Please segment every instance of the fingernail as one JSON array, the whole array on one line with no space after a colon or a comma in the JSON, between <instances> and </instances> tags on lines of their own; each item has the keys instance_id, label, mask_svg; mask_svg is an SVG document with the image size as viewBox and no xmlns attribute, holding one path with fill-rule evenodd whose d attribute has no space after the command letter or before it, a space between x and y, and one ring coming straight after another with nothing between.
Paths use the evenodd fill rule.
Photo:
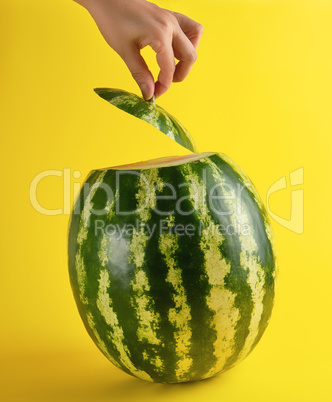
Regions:
<instances>
[{"instance_id":1,"label":"fingernail","mask_svg":"<svg viewBox=\"0 0 332 402\"><path fill-rule=\"evenodd\" d=\"M142 94L145 100L148 100L149 96L148 91L148 85L146 84L142 84L140 87Z\"/></svg>"}]
</instances>

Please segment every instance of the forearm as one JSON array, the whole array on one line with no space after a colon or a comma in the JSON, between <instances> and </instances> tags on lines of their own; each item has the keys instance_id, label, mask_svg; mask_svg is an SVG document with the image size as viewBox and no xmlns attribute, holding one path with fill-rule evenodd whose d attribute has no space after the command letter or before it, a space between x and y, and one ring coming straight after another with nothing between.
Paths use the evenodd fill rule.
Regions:
<instances>
[{"instance_id":1,"label":"forearm","mask_svg":"<svg viewBox=\"0 0 332 402\"><path fill-rule=\"evenodd\" d=\"M109 5L110 4L116 6L117 2L119 4L132 3L138 0L75 0L73 1L79 4L85 8L89 10L102 7L106 5L105 4ZM143 0L141 1L145 1L147 0Z\"/></svg>"}]
</instances>

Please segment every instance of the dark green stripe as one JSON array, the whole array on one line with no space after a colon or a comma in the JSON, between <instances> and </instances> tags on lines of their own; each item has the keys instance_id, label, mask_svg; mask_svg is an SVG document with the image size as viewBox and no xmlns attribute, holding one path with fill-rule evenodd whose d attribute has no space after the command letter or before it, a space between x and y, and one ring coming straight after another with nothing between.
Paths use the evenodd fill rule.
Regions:
<instances>
[{"instance_id":1,"label":"dark green stripe","mask_svg":"<svg viewBox=\"0 0 332 402\"><path fill-rule=\"evenodd\" d=\"M227 361L223 370L227 369L232 359L236 360L238 355L244 346L245 340L249 333L249 327L253 308L251 288L247 281L248 279L249 269L245 270L241 267L240 258L241 244L238 234L228 234L227 231L221 231L223 238L222 244L218 247L222 256L230 266L230 272L224 277L224 284L225 288L235 295L234 305L239 311L239 318L236 324L235 329L234 349L232 355ZM229 212L229 208L223 198L213 200L214 210L210 204L209 195L214 187L213 195L218 196L224 196L225 194L219 181L215 179L212 169L208 163L200 161L201 169L204 169L206 173L206 201L212 222L216 225L220 225L220 227L229 227L232 223L230 215L220 215L214 211ZM227 186L226 189L233 188L237 185L237 180L230 176L228 171L224 169L224 166L219 164L215 157L213 160ZM212 160L213 156L208 159Z\"/></svg>"},{"instance_id":2,"label":"dark green stripe","mask_svg":"<svg viewBox=\"0 0 332 402\"><path fill-rule=\"evenodd\" d=\"M250 233L252 233L258 249L257 256L258 261L264 271L265 275L264 289L265 293L263 300L263 311L257 337L251 350L253 349L262 335L266 327L268 318L270 317L273 305L274 293L274 281L273 274L275 267L275 263L271 244L266 233L265 223L260 209L252 193L246 185L242 193L242 206L249 218L250 226ZM214 155L209 158L226 175L228 184L240 182L242 186L245 185L244 179L223 159L221 155ZM232 366L236 361L244 345L245 339L249 332L247 330L243 331L243 327L241 325L241 339L238 339L238 333L236 339L236 350L233 355L227 362L225 369ZM234 287L234 291L237 292L239 299L244 293L244 289ZM249 311L239 309L241 314L249 314ZM251 314L247 317L251 318Z\"/></svg>"},{"instance_id":3,"label":"dark green stripe","mask_svg":"<svg viewBox=\"0 0 332 402\"><path fill-rule=\"evenodd\" d=\"M81 254L84 264L87 278L85 286L85 295L88 300L88 305L83 305L79 297L79 287L77 281L77 276L75 266L75 257L78 249L77 240L79 229L80 219L84 219L83 213L84 203L87 197L87 195L84 200L84 192L82 191L80 195L80 206L78 201L76 211L80 210L82 215L74 216L75 221L72 222L69 239L70 259L69 265L71 273L70 277L73 284L73 288L76 301L80 314L87 331L98 347L98 342L93 332L88 323L87 317L88 313L91 313L97 331L101 339L105 344L109 353L125 372L129 373L127 369L122 365L119 357L119 353L110 340L109 336L113 331L106 323L99 310L96 305L99 285L100 271L102 268L98 256L102 235L95 236L94 231L94 224L96 219L103 218L91 214L87 238L83 243L81 249ZM101 189L97 189L92 199L93 206L97 209L105 207L107 200L105 191ZM92 173L87 182L92 186L96 181L101 171L96 171ZM113 174L112 170L106 174L104 178L104 182L108 182L107 177L111 178Z\"/></svg>"},{"instance_id":4,"label":"dark green stripe","mask_svg":"<svg viewBox=\"0 0 332 402\"><path fill-rule=\"evenodd\" d=\"M204 256L199 245L200 240L198 237L178 236L178 248L174 253L175 264L181 268L182 274L182 285L185 290L188 304L192 318L189 323L192 333L190 353L193 363L185 379L191 381L201 378L202 374L206 373L210 365L214 361L213 348L208 340L215 335L209 326L212 315L207 308L206 301L209 286L207 279L204 275ZM147 252L148 264L152 267L149 276L154 291L153 296L155 300L157 310L162 318L162 325L165 330L166 346L162 355L167 365L165 365L168 381L174 382L178 381L175 372L181 356L176 356L176 344L175 339L177 331L169 321L168 316L169 309L176 307L172 297L175 293L172 285L166 281L168 269L158 245L159 235L150 243ZM189 198L189 187L178 188L179 183L185 182L179 166L160 169L160 176L164 182L173 186L177 191L177 199L158 200L157 205L158 210L171 213L174 217L174 225L177 226L181 224L185 226L194 223L198 225L197 217L181 215L176 209L176 201L183 197ZM154 213L151 220L160 226L160 219L166 219L166 216L161 217ZM173 194L168 187L164 187L160 195L169 196ZM191 203L187 200L182 206L189 212L192 208ZM204 355L204 360L198 357ZM165 228L164 233L169 232ZM166 222L163 226L167 226Z\"/></svg>"},{"instance_id":5,"label":"dark green stripe","mask_svg":"<svg viewBox=\"0 0 332 402\"><path fill-rule=\"evenodd\" d=\"M187 295L188 302L191 307L192 323L192 340L191 355L193 359L193 363L190 371L188 375L188 380L193 381L200 379L214 367L217 361L214 351L214 343L217 339L217 330L211 326L215 312L210 309L207 303L207 299L210 294L212 287L209 282L205 267L205 256L204 252L201 248L202 223L199 216L202 211L196 211L189 215L177 215L177 222L181 222L185 226L193 224L195 228L195 236L181 236L179 239L179 265L183 270L183 282ZM186 164L179 168L182 176L176 179L175 183L181 183L188 182L188 178L186 174L187 169L186 165L192 167L194 175L197 175L200 182L204 179L205 165L198 161L194 164ZM186 211L191 211L194 206L190 200L186 200L181 203L182 208ZM184 198L190 194L189 187L185 186L179 190L179 198ZM205 202L207 206L207 198Z\"/></svg>"},{"instance_id":6,"label":"dark green stripe","mask_svg":"<svg viewBox=\"0 0 332 402\"><path fill-rule=\"evenodd\" d=\"M159 284L162 280L159 276L163 262L160 257L155 255L155 251L158 250L158 238L155 236L148 242L145 249L146 255L143 266L141 268L147 275L151 289L147 294L154 301L155 305L154 312L160 312L162 319L160 331L156 331L156 337L161 340L161 345L151 345L146 342L138 340L137 333L139 326L138 316L132 303L136 295L132 288L131 282L135 280L135 267L134 262L129 262L131 253L129 249L123 250L124 255L121 261L128 261L127 266L117 266L113 261L108 264L108 268L111 284L109 292L113 303L114 310L118 317L119 323L123 330L126 343L131 355L131 360L136 368L144 371L148 373L154 381L163 381L164 377L157 371L155 366L150 359L143 360L143 352L146 352L150 358L159 356L161 360L165 360L165 365L166 373L170 372L169 361L169 355L171 346L168 340L171 334L167 327L170 326L167 319L162 309L159 309L159 293L163 294L165 303L165 298L170 295L168 291L163 292L164 286ZM128 174L122 174L120 181L119 203L122 211L136 210L138 207L138 201L136 197L139 187L139 176ZM136 221L140 219L138 213L132 215L116 216L112 217L112 224L119 224L122 228L124 224L136 226ZM126 239L128 245L132 243L133 236L129 235ZM115 247L120 248L122 243L117 243ZM149 190L149 188L143 187L143 189ZM155 219L151 218L150 222ZM157 277L158 280L154 282Z\"/></svg>"}]
</instances>

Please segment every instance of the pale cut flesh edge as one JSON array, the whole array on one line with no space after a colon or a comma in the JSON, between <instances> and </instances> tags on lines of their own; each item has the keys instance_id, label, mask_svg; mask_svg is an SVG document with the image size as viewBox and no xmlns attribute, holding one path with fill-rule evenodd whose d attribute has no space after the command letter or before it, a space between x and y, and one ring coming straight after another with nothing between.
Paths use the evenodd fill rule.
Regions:
<instances>
[{"instance_id":1,"label":"pale cut flesh edge","mask_svg":"<svg viewBox=\"0 0 332 402\"><path fill-rule=\"evenodd\" d=\"M181 165L186 163L193 162L203 158L208 157L215 154L214 152L205 152L203 153L193 154L177 156L173 156L157 158L145 161L138 162L122 165L115 166L97 170L106 170L110 169L115 170L137 170L157 168L164 167Z\"/></svg>"}]
</instances>

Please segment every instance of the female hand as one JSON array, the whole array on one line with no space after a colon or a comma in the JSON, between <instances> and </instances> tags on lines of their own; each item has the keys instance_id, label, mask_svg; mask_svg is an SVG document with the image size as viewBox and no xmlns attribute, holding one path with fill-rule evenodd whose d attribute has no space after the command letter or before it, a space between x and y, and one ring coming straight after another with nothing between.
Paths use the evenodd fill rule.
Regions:
<instances>
[{"instance_id":1,"label":"female hand","mask_svg":"<svg viewBox=\"0 0 332 402\"><path fill-rule=\"evenodd\" d=\"M144 99L150 99L153 95L157 98L168 90L172 82L182 81L189 73L198 56L196 52L203 30L201 25L182 14L163 9L145 0L74 0L89 11L106 41L123 59L141 90ZM158 79L155 84L152 74L139 51L148 45L156 52L157 62L160 68ZM179 61L175 66L175 58Z\"/></svg>"}]
</instances>

